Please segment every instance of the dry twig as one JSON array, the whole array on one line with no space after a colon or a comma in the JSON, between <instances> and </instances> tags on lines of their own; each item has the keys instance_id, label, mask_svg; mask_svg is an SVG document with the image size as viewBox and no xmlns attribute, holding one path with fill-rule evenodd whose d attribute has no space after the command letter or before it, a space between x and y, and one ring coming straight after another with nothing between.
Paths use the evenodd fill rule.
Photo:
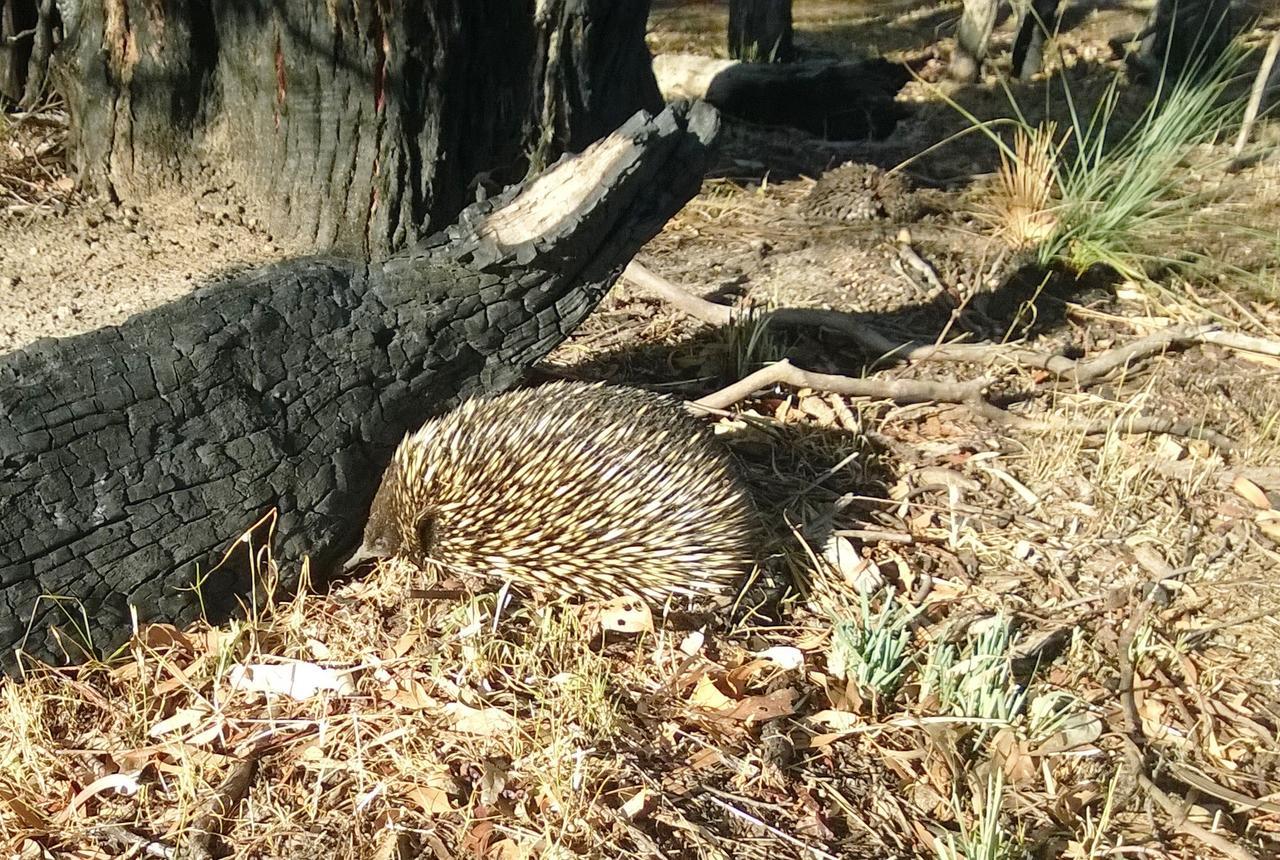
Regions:
<instances>
[{"instance_id":1,"label":"dry twig","mask_svg":"<svg viewBox=\"0 0 1280 860\"><path fill-rule=\"evenodd\" d=\"M202 860L208 860L213 857L211 845L214 838L221 833L226 821L230 818L246 795L256 772L258 757L254 755L241 761L231 771L208 802L205 810L192 825L193 835L188 846L189 856Z\"/></svg>"}]
</instances>

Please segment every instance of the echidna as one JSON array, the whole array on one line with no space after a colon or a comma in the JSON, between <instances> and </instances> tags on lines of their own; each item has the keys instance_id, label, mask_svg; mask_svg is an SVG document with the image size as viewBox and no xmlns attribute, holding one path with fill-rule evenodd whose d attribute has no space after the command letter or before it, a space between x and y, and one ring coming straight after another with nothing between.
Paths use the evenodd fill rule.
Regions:
<instances>
[{"instance_id":1,"label":"echidna","mask_svg":"<svg viewBox=\"0 0 1280 860\"><path fill-rule=\"evenodd\" d=\"M899 173L890 173L874 165L849 162L823 174L800 205L803 211L812 215L842 221L861 221L888 219L896 222L913 220L918 214L919 206L910 184Z\"/></svg>"},{"instance_id":2,"label":"echidna","mask_svg":"<svg viewBox=\"0 0 1280 860\"><path fill-rule=\"evenodd\" d=\"M604 599L634 593L659 603L672 595L712 595L737 586L752 564L759 523L756 511L727 451L673 399L641 390L584 383L552 383L541 387L475 399L407 436L395 453L373 503L364 536L363 556L396 557L466 579L493 577L559 598L580 595Z\"/></svg>"}]
</instances>

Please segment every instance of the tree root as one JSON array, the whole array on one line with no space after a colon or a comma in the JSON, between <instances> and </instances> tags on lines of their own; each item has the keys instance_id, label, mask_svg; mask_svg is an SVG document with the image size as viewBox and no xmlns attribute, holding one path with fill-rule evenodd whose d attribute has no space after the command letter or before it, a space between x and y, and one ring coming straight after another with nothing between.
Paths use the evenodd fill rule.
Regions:
<instances>
[{"instance_id":1,"label":"tree root","mask_svg":"<svg viewBox=\"0 0 1280 860\"><path fill-rule=\"evenodd\" d=\"M847 314L819 309L787 308L767 312L763 317L777 324L824 328L846 336L868 351L905 361L947 360L990 364L997 360L1052 372L1060 382L1084 388L1144 359L1174 349L1209 342L1262 353L1280 345L1258 338L1231 336L1212 325L1173 326L1107 351L1087 361L1022 348L988 344L925 344L896 342ZM912 380L888 380L821 373L802 369L783 359L693 403L694 407L720 411L760 390L779 384L850 396L889 400L902 404L933 402L963 405L975 415L1008 427L1041 432L1062 429L1062 422L1029 419L992 404L984 395L995 380L986 376L965 382L949 383ZM1138 435L1162 434L1205 441L1227 454L1238 450L1231 438L1185 420L1156 416L1123 416L1091 422L1082 429L1087 437L1115 433ZM623 273L630 282L694 318L713 325L730 325L737 315L733 308L695 296L633 261Z\"/></svg>"}]
</instances>

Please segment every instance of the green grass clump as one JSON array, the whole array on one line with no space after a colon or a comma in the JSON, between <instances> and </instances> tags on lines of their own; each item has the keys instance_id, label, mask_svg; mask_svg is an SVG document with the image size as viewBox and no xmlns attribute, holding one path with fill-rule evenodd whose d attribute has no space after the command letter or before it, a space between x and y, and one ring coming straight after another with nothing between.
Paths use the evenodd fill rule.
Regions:
<instances>
[{"instance_id":1,"label":"green grass clump","mask_svg":"<svg viewBox=\"0 0 1280 860\"><path fill-rule=\"evenodd\" d=\"M872 611L870 597L865 593L861 594L859 617L838 622L833 626L832 645L832 658L845 677L856 681L859 687L886 700L892 699L902 682L904 673L912 661L907 652L912 636L911 624L918 612L896 601L892 589L884 593L879 611Z\"/></svg>"},{"instance_id":2,"label":"green grass clump","mask_svg":"<svg viewBox=\"0 0 1280 860\"><path fill-rule=\"evenodd\" d=\"M960 648L944 643L935 644L928 654L921 681L921 699L936 696L939 710L956 717L973 720L978 727L975 745L980 744L991 728L1012 725L1022 711L1027 693L1013 680L1011 659L1013 635L1009 621L1002 616L996 615L983 624L980 632L969 636Z\"/></svg>"},{"instance_id":3,"label":"green grass clump","mask_svg":"<svg viewBox=\"0 0 1280 860\"><path fill-rule=\"evenodd\" d=\"M1061 259L1078 271L1102 264L1129 278L1142 281L1154 267L1180 264L1184 258L1168 252L1178 237L1196 229L1204 208L1212 202L1213 192L1194 188L1188 180L1187 160L1199 148L1221 139L1237 125L1245 109L1244 99L1226 97L1244 56L1242 49L1230 50L1201 74L1184 74L1171 84L1162 84L1134 124L1112 145L1119 96L1115 80L1087 123L1082 117L1067 85L1063 87L1071 115L1070 141L1075 143L1072 154L1055 163L1053 180L1059 194L1055 212L1057 227L1038 249L1039 262L1046 265ZM1230 156L1225 153L1220 157L1224 165Z\"/></svg>"}]
</instances>

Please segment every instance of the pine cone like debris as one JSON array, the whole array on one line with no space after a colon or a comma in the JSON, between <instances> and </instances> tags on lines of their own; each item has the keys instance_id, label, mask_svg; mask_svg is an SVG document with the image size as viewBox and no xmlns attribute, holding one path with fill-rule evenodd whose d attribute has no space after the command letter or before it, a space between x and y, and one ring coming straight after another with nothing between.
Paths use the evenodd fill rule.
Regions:
<instances>
[{"instance_id":1,"label":"pine cone like debris","mask_svg":"<svg viewBox=\"0 0 1280 860\"><path fill-rule=\"evenodd\" d=\"M913 221L918 215L920 207L910 183L900 173L890 173L874 165L849 162L822 175L801 205L806 214L827 219L853 222L886 219L898 222Z\"/></svg>"}]
</instances>

